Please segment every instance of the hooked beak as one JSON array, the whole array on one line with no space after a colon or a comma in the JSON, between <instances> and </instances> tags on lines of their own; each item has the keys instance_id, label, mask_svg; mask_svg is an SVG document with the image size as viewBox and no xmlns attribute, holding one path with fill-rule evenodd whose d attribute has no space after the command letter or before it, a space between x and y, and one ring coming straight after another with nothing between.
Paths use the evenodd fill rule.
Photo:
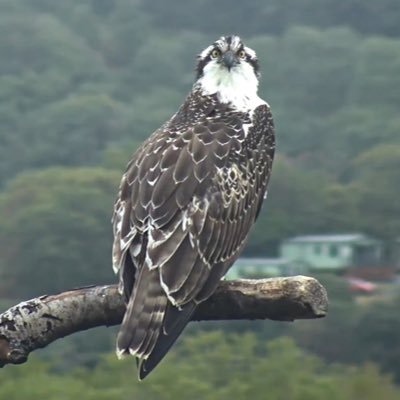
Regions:
<instances>
[{"instance_id":1,"label":"hooked beak","mask_svg":"<svg viewBox=\"0 0 400 400\"><path fill-rule=\"evenodd\" d=\"M238 63L238 59L236 55L233 51L229 50L222 56L222 61L223 63L227 68L229 70L235 65Z\"/></svg>"}]
</instances>

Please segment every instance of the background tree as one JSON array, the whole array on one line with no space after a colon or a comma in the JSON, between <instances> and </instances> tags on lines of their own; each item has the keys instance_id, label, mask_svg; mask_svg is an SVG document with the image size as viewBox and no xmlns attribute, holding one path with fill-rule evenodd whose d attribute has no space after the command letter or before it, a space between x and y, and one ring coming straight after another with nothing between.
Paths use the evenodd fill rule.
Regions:
<instances>
[{"instance_id":1,"label":"background tree","mask_svg":"<svg viewBox=\"0 0 400 400\"><path fill-rule=\"evenodd\" d=\"M109 266L112 239L109 224L114 194L117 189L120 173L99 168L75 169L54 168L42 171L25 173L9 184L0 199L0 240L2 288L3 294L13 298L30 297L38 293L51 293L93 283L107 283L114 278Z\"/></svg>"},{"instance_id":2,"label":"background tree","mask_svg":"<svg viewBox=\"0 0 400 400\"><path fill-rule=\"evenodd\" d=\"M162 368L157 369L149 380L139 383L134 380L135 366L131 359L120 362L113 356L106 356L94 370L78 369L68 375L58 375L51 371L51 366L36 359L23 366L6 369L0 376L0 396L12 400L20 399L23 394L33 400L45 398L50 400L78 396L83 400L118 398L152 399L172 400L181 398L183 394L189 398L210 400L241 399L265 399L266 393L269 399L318 400L322 398L329 400L355 400L361 398L368 400L383 398L387 400L399 399L400 391L393 384L389 376L383 375L373 364L358 367L330 366L320 359L301 350L288 338L277 339L267 344L252 334L240 335L227 335L219 331L195 336L183 340L179 350L175 349L168 356Z\"/></svg>"}]
</instances>

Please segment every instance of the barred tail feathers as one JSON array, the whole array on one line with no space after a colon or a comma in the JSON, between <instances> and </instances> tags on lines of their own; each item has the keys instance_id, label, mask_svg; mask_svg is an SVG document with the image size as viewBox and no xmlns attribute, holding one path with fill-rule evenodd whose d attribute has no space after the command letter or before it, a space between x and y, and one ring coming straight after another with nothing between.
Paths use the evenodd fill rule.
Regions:
<instances>
[{"instance_id":1,"label":"barred tail feathers","mask_svg":"<svg viewBox=\"0 0 400 400\"><path fill-rule=\"evenodd\" d=\"M140 272L128 302L127 309L117 337L117 356L121 357L126 354L131 354L143 359L148 356L153 348L161 330L168 301L166 296L160 285L159 274L157 270L150 270L144 267Z\"/></svg>"},{"instance_id":2,"label":"barred tail feathers","mask_svg":"<svg viewBox=\"0 0 400 400\"><path fill-rule=\"evenodd\" d=\"M195 307L195 303L189 303L180 308L173 306L169 301L160 283L159 270L143 268L140 272L135 284L127 306L126 312L117 337L117 354L119 358L129 354L138 357L139 379L144 379L160 362L177 339L189 321Z\"/></svg>"},{"instance_id":3,"label":"barred tail feathers","mask_svg":"<svg viewBox=\"0 0 400 400\"><path fill-rule=\"evenodd\" d=\"M149 357L140 361L139 366L139 380L143 380L160 362L178 338L189 321L195 309L196 305L193 301L185 305L180 309L168 303L167 311L165 316L164 325L168 325L170 327L168 331L163 330L160 334L156 343Z\"/></svg>"}]
</instances>

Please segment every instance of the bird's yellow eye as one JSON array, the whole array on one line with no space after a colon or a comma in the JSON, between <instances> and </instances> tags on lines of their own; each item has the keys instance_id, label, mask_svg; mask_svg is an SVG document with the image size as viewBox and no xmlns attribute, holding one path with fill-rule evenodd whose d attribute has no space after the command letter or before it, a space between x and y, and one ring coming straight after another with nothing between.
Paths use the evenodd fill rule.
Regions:
<instances>
[{"instance_id":1,"label":"bird's yellow eye","mask_svg":"<svg viewBox=\"0 0 400 400\"><path fill-rule=\"evenodd\" d=\"M211 57L214 58L214 59L219 57L221 53L220 52L218 49L213 49L211 53Z\"/></svg>"},{"instance_id":2,"label":"bird's yellow eye","mask_svg":"<svg viewBox=\"0 0 400 400\"><path fill-rule=\"evenodd\" d=\"M238 57L242 59L245 59L246 57L246 52L244 50L240 50L238 53Z\"/></svg>"}]
</instances>

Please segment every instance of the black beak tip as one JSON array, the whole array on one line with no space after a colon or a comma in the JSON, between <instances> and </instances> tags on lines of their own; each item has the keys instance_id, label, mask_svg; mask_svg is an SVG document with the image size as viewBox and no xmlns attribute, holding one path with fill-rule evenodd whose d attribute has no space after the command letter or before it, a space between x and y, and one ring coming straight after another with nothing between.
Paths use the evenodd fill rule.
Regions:
<instances>
[{"instance_id":1,"label":"black beak tip","mask_svg":"<svg viewBox=\"0 0 400 400\"><path fill-rule=\"evenodd\" d=\"M222 60L223 64L230 70L233 66L237 64L238 61L236 56L232 51L228 51L223 55Z\"/></svg>"}]
</instances>

